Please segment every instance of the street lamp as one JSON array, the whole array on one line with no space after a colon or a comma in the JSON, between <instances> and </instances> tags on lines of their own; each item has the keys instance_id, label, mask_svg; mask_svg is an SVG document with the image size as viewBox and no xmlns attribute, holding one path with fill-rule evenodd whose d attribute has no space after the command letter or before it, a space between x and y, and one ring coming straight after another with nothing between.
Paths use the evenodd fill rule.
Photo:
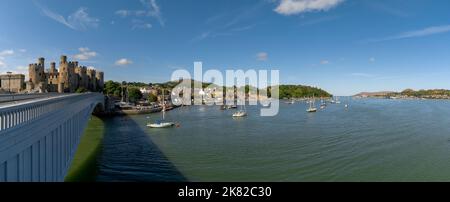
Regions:
<instances>
[{"instance_id":1,"label":"street lamp","mask_svg":"<svg viewBox=\"0 0 450 202\"><path fill-rule=\"evenodd\" d=\"M14 102L14 96L11 91L11 80L12 72L7 72L8 78L8 82L9 88L8 86L9 90L8 90L10 95L12 95L12 99Z\"/></svg>"},{"instance_id":2,"label":"street lamp","mask_svg":"<svg viewBox=\"0 0 450 202\"><path fill-rule=\"evenodd\" d=\"M11 78L12 72L7 72L7 73L9 80L8 84L9 86L9 94L11 94L11 85L10 81L11 83Z\"/></svg>"}]
</instances>

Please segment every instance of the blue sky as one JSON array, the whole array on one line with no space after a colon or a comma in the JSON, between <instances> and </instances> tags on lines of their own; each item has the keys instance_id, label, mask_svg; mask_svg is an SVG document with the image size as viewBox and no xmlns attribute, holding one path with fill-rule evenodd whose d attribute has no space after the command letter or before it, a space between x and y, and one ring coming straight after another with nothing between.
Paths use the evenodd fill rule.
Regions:
<instances>
[{"instance_id":1,"label":"blue sky","mask_svg":"<svg viewBox=\"0 0 450 202\"><path fill-rule=\"evenodd\" d=\"M320 87L336 95L350 95L362 91L401 90L408 88L420 89L441 88L450 88L450 1L446 0L248 0L244 1L230 0L75 0L71 1L49 0L2 0L0 8L0 72L12 71L25 73L29 63L35 62L38 57L45 57L47 62L58 61L60 54L67 54L71 60L79 60L81 64L105 71L105 79L150 82L160 82L168 80L175 69L182 68L192 70L194 61L202 61L205 69L280 69L280 81L285 84L302 84Z\"/></svg>"}]
</instances>

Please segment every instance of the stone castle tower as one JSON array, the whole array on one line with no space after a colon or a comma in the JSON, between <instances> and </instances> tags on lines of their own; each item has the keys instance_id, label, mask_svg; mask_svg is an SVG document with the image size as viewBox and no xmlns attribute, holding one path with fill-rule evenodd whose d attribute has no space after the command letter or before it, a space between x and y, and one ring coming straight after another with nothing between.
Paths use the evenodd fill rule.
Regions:
<instances>
[{"instance_id":1,"label":"stone castle tower","mask_svg":"<svg viewBox=\"0 0 450 202\"><path fill-rule=\"evenodd\" d=\"M29 67L29 77L31 85L31 86L33 89L37 89L42 92L45 92L47 87L47 77L45 73L45 59L43 58L39 58L38 61L38 63L30 64Z\"/></svg>"},{"instance_id":2,"label":"stone castle tower","mask_svg":"<svg viewBox=\"0 0 450 202\"><path fill-rule=\"evenodd\" d=\"M73 93L77 91L77 89L82 88L93 92L97 92L103 90L104 84L104 73L93 69L89 69L84 66L79 66L79 63L75 61L68 61L66 56L62 55L60 58L59 69L56 69L56 63L52 62L48 71L45 71L45 58L39 58L38 63L29 65L29 82L27 82L27 90L30 91L50 92L69 93Z\"/></svg>"},{"instance_id":3,"label":"stone castle tower","mask_svg":"<svg viewBox=\"0 0 450 202\"><path fill-rule=\"evenodd\" d=\"M78 76L78 83L79 87L81 87L85 89L89 89L89 80L87 74L87 67L85 66L79 66L75 68L75 72Z\"/></svg>"},{"instance_id":4,"label":"stone castle tower","mask_svg":"<svg viewBox=\"0 0 450 202\"><path fill-rule=\"evenodd\" d=\"M97 72L96 72L97 88L100 89L104 89L104 73L100 71L99 71Z\"/></svg>"},{"instance_id":5,"label":"stone castle tower","mask_svg":"<svg viewBox=\"0 0 450 202\"><path fill-rule=\"evenodd\" d=\"M87 74L89 81L89 89L92 89L93 92L97 91L97 86L96 71L93 69L89 69L87 70Z\"/></svg>"}]
</instances>

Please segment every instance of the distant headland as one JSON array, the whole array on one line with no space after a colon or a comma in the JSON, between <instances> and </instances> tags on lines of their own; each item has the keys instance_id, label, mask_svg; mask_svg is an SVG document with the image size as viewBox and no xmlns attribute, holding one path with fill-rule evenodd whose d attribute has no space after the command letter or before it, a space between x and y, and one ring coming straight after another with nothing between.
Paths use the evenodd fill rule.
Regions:
<instances>
[{"instance_id":1,"label":"distant headland","mask_svg":"<svg viewBox=\"0 0 450 202\"><path fill-rule=\"evenodd\" d=\"M396 99L450 99L450 90L444 89L439 89L419 90L407 89L401 92L388 91L372 92L364 92L354 95L354 97L361 98L375 98Z\"/></svg>"}]
</instances>

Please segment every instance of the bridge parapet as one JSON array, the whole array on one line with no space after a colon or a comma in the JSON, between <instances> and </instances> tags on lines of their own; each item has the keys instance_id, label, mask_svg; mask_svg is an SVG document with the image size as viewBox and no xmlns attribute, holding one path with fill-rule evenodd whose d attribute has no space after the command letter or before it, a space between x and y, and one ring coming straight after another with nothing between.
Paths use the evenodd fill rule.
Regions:
<instances>
[{"instance_id":1,"label":"bridge parapet","mask_svg":"<svg viewBox=\"0 0 450 202\"><path fill-rule=\"evenodd\" d=\"M23 103L1 106L0 109L0 181L24 181L28 182L35 181L63 181L77 148L81 136L93 110L98 105L104 105L104 95L97 93L87 93L85 94L69 94L56 97L28 101Z\"/></svg>"}]
</instances>

